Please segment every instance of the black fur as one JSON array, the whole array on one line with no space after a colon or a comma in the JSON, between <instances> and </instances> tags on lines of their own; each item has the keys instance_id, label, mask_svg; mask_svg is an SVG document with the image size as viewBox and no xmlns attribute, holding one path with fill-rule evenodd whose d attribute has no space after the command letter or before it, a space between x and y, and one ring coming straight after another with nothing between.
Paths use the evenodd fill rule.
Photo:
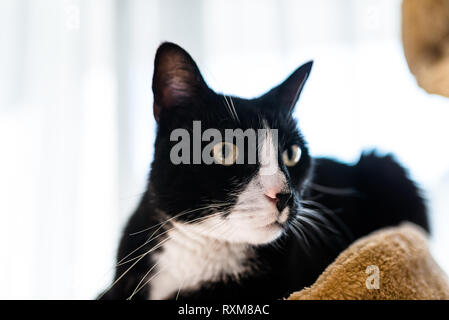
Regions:
<instances>
[{"instance_id":1,"label":"black fur","mask_svg":"<svg viewBox=\"0 0 449 320\"><path fill-rule=\"evenodd\" d=\"M310 213L307 217L315 223L309 226L304 238L298 237L293 228L286 228L284 235L270 244L255 246L255 256L246 262L258 266L258 272L243 275L239 281L229 279L212 283L203 283L199 289L181 291L179 299L230 299L261 298L278 299L312 284L337 255L355 240L377 229L398 224L403 221L411 221L429 231L425 204L413 182L409 180L405 171L391 156L378 156L373 153L362 155L357 164L349 165L328 159L311 159L306 143L290 113L312 68L310 62L297 70L284 82L260 98L249 100L232 97L239 121L231 118L225 103L225 97L214 92L204 83L196 65L186 52L174 44L166 43L160 47L156 56L153 89L155 96L155 118L159 121L155 147L155 153L147 188L138 207L125 228L119 248L115 280L121 278L101 295L102 299L127 299L155 262L153 253L140 257L162 240L165 227L158 229L160 223L181 212L203 207L212 201L226 204L222 209L229 212L236 200L234 193L240 190L259 170L259 164L250 164L226 166L197 164L185 165L175 165L170 162L169 153L174 143L169 140L170 132L177 127L191 130L192 120L201 120L202 128L215 128L223 130L227 128L262 128L265 123L279 130L279 147L281 152L294 143L302 148L302 158L296 166L286 168L279 153L280 168L287 177L293 196L288 205L294 213L290 215L288 225L301 212L297 211L300 201L305 208L314 210L319 216ZM179 217L180 221L188 222L199 217L211 214L212 210L197 210ZM151 283L137 293L133 299L148 299ZM156 240L146 243L151 235L161 235Z\"/></svg>"}]
</instances>

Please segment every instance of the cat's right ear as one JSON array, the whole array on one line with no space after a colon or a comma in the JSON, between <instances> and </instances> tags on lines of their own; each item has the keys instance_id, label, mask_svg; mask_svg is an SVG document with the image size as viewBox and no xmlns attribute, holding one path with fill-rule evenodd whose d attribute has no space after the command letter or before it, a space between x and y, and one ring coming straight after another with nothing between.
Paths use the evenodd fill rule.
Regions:
<instances>
[{"instance_id":1,"label":"cat's right ear","mask_svg":"<svg viewBox=\"0 0 449 320\"><path fill-rule=\"evenodd\" d=\"M166 42L161 44L156 53L154 67L154 71L152 87L154 96L153 114L157 122L159 119L159 115L162 109L171 109L182 105L182 104L200 96L207 87L196 64L190 55L184 49L173 43Z\"/></svg>"},{"instance_id":2,"label":"cat's right ear","mask_svg":"<svg viewBox=\"0 0 449 320\"><path fill-rule=\"evenodd\" d=\"M307 80L309 76L313 65L313 61L309 61L294 71L289 77L276 87L269 91L266 96L274 97L277 105L283 110L289 114L294 108L297 102Z\"/></svg>"}]
</instances>

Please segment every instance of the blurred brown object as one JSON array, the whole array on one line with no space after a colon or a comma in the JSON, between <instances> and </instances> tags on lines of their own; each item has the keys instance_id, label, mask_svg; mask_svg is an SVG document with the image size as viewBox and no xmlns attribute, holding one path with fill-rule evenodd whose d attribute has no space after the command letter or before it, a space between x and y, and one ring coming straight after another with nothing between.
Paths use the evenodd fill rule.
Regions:
<instances>
[{"instance_id":1,"label":"blurred brown object","mask_svg":"<svg viewBox=\"0 0 449 320\"><path fill-rule=\"evenodd\" d=\"M429 249L428 236L422 228L410 223L405 223L400 226L385 228L375 232L358 240L341 253L331 265L323 272L315 283L310 287L294 293L290 295L289 300L412 300L432 299L445 300L449 299L449 283L446 275L433 258ZM379 280L372 282L376 275L375 269Z\"/></svg>"},{"instance_id":2,"label":"blurred brown object","mask_svg":"<svg viewBox=\"0 0 449 320\"><path fill-rule=\"evenodd\" d=\"M403 0L402 7L402 38L404 50L408 65L412 73L416 78L419 85L429 93L437 94L449 97L449 0Z\"/></svg>"}]
</instances>

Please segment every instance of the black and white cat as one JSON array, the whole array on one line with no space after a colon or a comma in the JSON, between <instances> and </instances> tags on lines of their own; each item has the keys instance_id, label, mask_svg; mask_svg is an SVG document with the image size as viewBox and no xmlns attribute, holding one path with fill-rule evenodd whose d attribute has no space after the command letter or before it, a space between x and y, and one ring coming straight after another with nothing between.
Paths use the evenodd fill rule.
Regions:
<instances>
[{"instance_id":1,"label":"black and white cat","mask_svg":"<svg viewBox=\"0 0 449 320\"><path fill-rule=\"evenodd\" d=\"M285 81L261 97L251 100L217 94L208 87L190 55L177 45L163 42L156 54L153 82L154 102L154 116L158 123L154 157L147 187L138 207L126 226L119 246L115 280L100 297L104 299L231 299L259 298L278 299L311 284L333 259L354 240L382 227L395 225L405 220L416 223L428 231L426 208L417 188L408 178L404 169L389 156L380 157L372 153L362 155L357 164L347 165L328 159L312 159L304 139L292 114L294 107L312 68L311 62L305 64L292 73ZM257 141L257 162L221 163L174 164L170 156L171 151L177 142L170 138L173 131L182 128L192 134L194 121L200 121L202 130L216 129L221 132L227 129L257 130L264 129L265 136ZM262 173L267 166L272 169L269 175ZM323 135L331 134L323 127ZM229 140L231 149L236 146Z\"/></svg>"}]
</instances>

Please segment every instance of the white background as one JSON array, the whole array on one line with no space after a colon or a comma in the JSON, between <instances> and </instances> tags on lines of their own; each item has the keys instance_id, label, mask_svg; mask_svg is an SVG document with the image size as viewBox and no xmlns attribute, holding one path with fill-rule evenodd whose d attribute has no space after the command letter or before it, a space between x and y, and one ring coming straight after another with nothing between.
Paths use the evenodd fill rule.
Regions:
<instances>
[{"instance_id":1,"label":"white background","mask_svg":"<svg viewBox=\"0 0 449 320\"><path fill-rule=\"evenodd\" d=\"M90 299L95 297L111 279L115 252L121 229L143 191L152 155L155 123L152 116L151 82L154 53L161 40L173 41L186 48L197 61L210 85L217 90L247 97L258 95L275 85L303 62L314 58L315 66L297 108L297 116L314 155L327 155L347 161L355 161L363 149L376 147L383 152L393 152L425 191L431 210L434 231L432 249L440 264L449 271L449 257L446 253L449 242L449 163L448 138L449 100L427 94L417 87L407 68L400 41L400 0L250 0L164 1L119 0L0 0L0 298L7 299Z\"/></svg>"}]
</instances>

